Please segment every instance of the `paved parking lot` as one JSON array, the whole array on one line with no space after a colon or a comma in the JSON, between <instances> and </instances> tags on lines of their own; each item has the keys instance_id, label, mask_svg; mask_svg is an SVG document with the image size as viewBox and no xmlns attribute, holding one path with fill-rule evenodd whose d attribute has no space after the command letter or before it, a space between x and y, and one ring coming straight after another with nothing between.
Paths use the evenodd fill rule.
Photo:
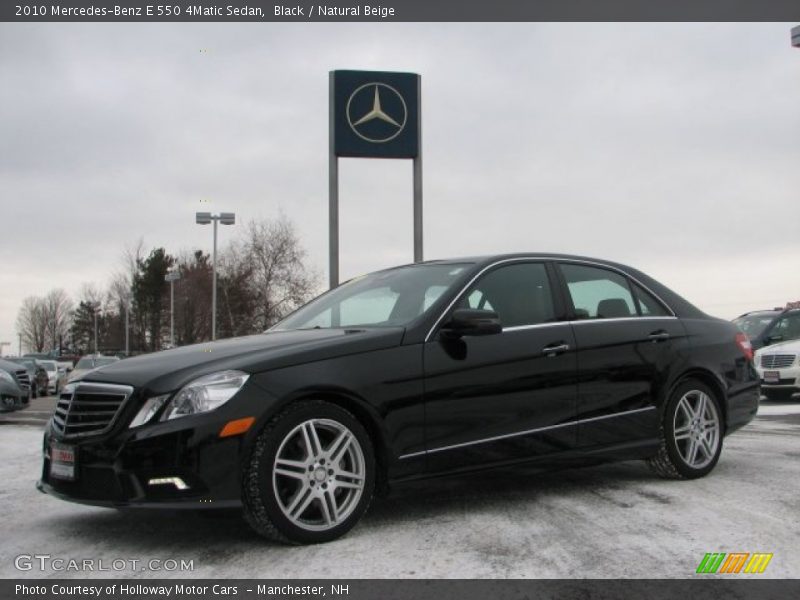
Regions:
<instances>
[{"instance_id":1,"label":"paved parking lot","mask_svg":"<svg viewBox=\"0 0 800 600\"><path fill-rule=\"evenodd\" d=\"M313 547L288 547L266 542L253 535L235 512L211 516L159 511L124 512L69 504L40 494L33 488L40 466L40 426L11 423L0 416L0 481L0 500L5 509L0 551L0 577L80 576L209 577L402 577L500 578L621 577L690 577L706 552L774 552L774 557L762 577L800 577L800 522L797 517L800 476L800 403L764 403L755 422L726 439L720 464L709 477L689 483L659 480L640 461L535 475L521 469L407 486L375 502L361 524L342 540ZM107 567L114 559L146 561L168 559L193 561L193 572L142 571L96 572L17 571L13 557L24 554L47 554L54 558L103 560ZM46 413L44 399L26 410Z\"/></svg>"}]
</instances>

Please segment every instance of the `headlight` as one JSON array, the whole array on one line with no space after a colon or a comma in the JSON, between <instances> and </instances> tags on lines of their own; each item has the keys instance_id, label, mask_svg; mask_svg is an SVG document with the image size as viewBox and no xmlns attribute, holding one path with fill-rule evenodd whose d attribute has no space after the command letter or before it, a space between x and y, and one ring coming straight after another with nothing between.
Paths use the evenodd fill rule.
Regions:
<instances>
[{"instance_id":1,"label":"headlight","mask_svg":"<svg viewBox=\"0 0 800 600\"><path fill-rule=\"evenodd\" d=\"M169 397L169 394L148 399L131 422L128 428L134 428L149 422L152 418L164 404Z\"/></svg>"},{"instance_id":2,"label":"headlight","mask_svg":"<svg viewBox=\"0 0 800 600\"><path fill-rule=\"evenodd\" d=\"M235 395L248 379L249 375L240 371L230 370L204 376L193 381L180 390L169 402L161 417L162 422L168 420L189 415L207 412L215 409L222 405Z\"/></svg>"},{"instance_id":3,"label":"headlight","mask_svg":"<svg viewBox=\"0 0 800 600\"><path fill-rule=\"evenodd\" d=\"M205 375L184 386L167 404L161 417L162 421L193 415L210 411L223 405L237 393L251 375L239 371L223 371L209 375ZM155 408L150 416L156 412L159 408Z\"/></svg>"},{"instance_id":4,"label":"headlight","mask_svg":"<svg viewBox=\"0 0 800 600\"><path fill-rule=\"evenodd\" d=\"M14 379L8 372L1 370L0 371L0 380L4 380L13 383L15 383Z\"/></svg>"},{"instance_id":5,"label":"headlight","mask_svg":"<svg viewBox=\"0 0 800 600\"><path fill-rule=\"evenodd\" d=\"M206 412L213 410L225 403L242 387L249 377L245 372L230 370L204 376L193 381L185 386L169 400L170 394L153 397L148 399L130 423L129 428L137 427L148 422L158 413L162 406L167 405L160 419L165 421L184 416Z\"/></svg>"}]
</instances>

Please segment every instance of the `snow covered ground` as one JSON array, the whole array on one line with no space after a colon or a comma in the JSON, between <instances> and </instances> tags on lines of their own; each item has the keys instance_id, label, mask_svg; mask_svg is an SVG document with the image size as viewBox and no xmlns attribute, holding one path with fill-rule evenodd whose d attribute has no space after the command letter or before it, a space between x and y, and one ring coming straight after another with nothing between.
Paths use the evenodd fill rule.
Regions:
<instances>
[{"instance_id":1,"label":"snow covered ground","mask_svg":"<svg viewBox=\"0 0 800 600\"><path fill-rule=\"evenodd\" d=\"M705 552L771 552L775 555L762 577L800 578L800 493L800 403L765 403L756 421L726 439L721 460L711 476L692 482L665 481L652 475L643 463L633 462L539 474L520 469L407 486L375 502L363 521L346 537L330 544L307 547L287 547L266 542L252 534L236 513L212 516L160 511L121 512L70 504L39 493L33 488L40 468L40 429L20 424L0 426L0 501L4 508L0 539L0 577L110 577L417 578L424 577L477 578L692 577ZM33 569L19 572L14 563L19 555L47 554L52 558L102 560L107 568L113 560L138 561L136 570L77 572ZM142 571L140 567L153 560L193 561L194 571Z\"/></svg>"}]
</instances>

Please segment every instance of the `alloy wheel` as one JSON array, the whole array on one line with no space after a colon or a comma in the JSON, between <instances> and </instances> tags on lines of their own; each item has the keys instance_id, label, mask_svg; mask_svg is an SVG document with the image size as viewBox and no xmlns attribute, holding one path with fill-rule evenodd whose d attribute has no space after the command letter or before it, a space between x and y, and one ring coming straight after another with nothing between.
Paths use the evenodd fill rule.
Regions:
<instances>
[{"instance_id":1,"label":"alloy wheel","mask_svg":"<svg viewBox=\"0 0 800 600\"><path fill-rule=\"evenodd\" d=\"M720 418L715 402L705 393L699 390L690 390L682 396L676 407L673 424L673 435L679 453L685 464L694 469L702 469L711 463L716 455L720 442Z\"/></svg>"},{"instance_id":2,"label":"alloy wheel","mask_svg":"<svg viewBox=\"0 0 800 600\"><path fill-rule=\"evenodd\" d=\"M303 422L292 429L281 442L272 467L273 487L278 505L285 517L298 527L312 531L325 531L335 527L347 519L357 506L364 490L366 466L363 450L357 438L349 428L334 419L311 419Z\"/></svg>"}]
</instances>

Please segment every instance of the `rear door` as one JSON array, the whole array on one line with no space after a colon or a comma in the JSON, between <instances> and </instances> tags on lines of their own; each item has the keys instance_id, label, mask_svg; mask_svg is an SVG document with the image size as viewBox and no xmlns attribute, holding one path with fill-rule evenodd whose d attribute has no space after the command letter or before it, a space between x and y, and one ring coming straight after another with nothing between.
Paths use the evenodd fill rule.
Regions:
<instances>
[{"instance_id":1,"label":"rear door","mask_svg":"<svg viewBox=\"0 0 800 600\"><path fill-rule=\"evenodd\" d=\"M618 271L598 265L564 261L558 264L566 286L568 305L573 314L573 327L578 353L579 378L577 407L578 427L578 446L583 447L600 446L657 437L660 422L657 403L679 362L686 338L683 326L667 307L650 292Z\"/></svg>"}]
</instances>

